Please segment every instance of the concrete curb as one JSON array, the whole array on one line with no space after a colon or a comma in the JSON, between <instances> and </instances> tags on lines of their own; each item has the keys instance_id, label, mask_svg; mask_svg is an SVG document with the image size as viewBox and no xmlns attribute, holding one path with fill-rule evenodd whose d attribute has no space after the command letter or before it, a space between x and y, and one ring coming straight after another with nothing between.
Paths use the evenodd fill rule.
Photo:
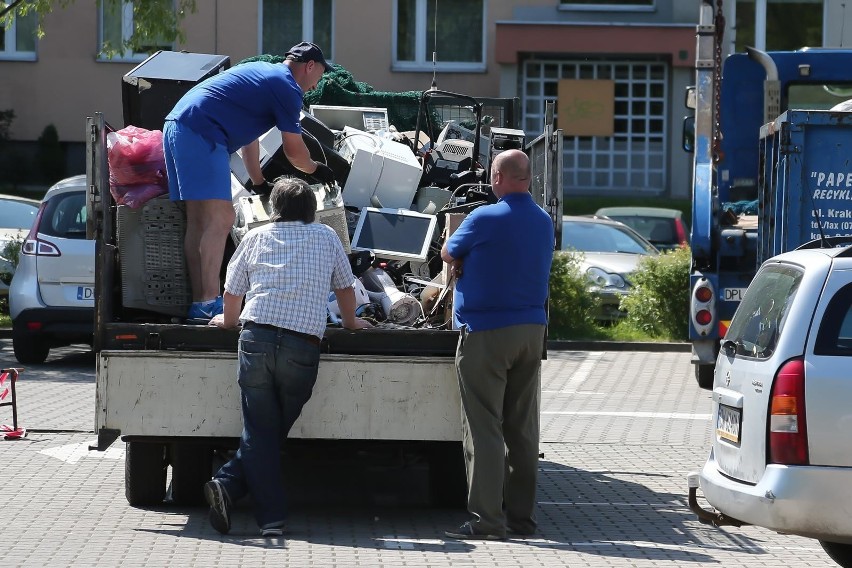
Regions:
<instances>
[{"instance_id":1,"label":"concrete curb","mask_svg":"<svg viewBox=\"0 0 852 568\"><path fill-rule=\"evenodd\" d=\"M12 336L12 329L10 328L0 328L0 339L10 339Z\"/></svg>"},{"instance_id":2,"label":"concrete curb","mask_svg":"<svg viewBox=\"0 0 852 568\"><path fill-rule=\"evenodd\" d=\"M625 342L603 341L565 340L548 340L547 345L547 350L560 351L636 351L659 352L691 352L691 344L687 343L671 342Z\"/></svg>"}]
</instances>

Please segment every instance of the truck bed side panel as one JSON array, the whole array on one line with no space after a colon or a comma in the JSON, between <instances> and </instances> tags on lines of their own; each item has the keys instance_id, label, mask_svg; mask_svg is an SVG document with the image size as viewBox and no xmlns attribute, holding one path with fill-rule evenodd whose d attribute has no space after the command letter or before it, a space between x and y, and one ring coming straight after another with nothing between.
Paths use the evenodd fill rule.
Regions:
<instances>
[{"instance_id":1,"label":"truck bed side panel","mask_svg":"<svg viewBox=\"0 0 852 568\"><path fill-rule=\"evenodd\" d=\"M459 441L461 436L459 391L452 358L332 355L323 355L313 397L308 401L289 435L295 438L318 439ZM141 436L162 437L185 436L238 438L241 431L240 408L236 353L183 353L148 351L102 351L98 360L96 432L102 428L120 430L122 436Z\"/></svg>"}]
</instances>

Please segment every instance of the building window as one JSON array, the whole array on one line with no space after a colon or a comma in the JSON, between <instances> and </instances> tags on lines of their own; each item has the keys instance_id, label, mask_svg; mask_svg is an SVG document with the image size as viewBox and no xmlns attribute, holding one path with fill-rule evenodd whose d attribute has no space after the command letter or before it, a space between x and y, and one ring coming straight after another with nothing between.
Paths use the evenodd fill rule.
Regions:
<instances>
[{"instance_id":1,"label":"building window","mask_svg":"<svg viewBox=\"0 0 852 568\"><path fill-rule=\"evenodd\" d=\"M172 50L172 43L156 38L150 38L149 45L144 45L137 51L123 48L124 43L130 39L134 32L133 9L133 1L124 1L119 3L105 2L100 2L100 47L101 53L112 49L119 54L109 59L99 54L99 59L123 62L132 61L141 61L152 53L161 50Z\"/></svg>"},{"instance_id":2,"label":"building window","mask_svg":"<svg viewBox=\"0 0 852 568\"><path fill-rule=\"evenodd\" d=\"M586 194L648 193L654 195L664 192L667 187L667 167L668 129L667 120L669 72L666 64L661 62L615 61L566 61L533 59L525 62L523 68L523 126L526 132L538 132L544 122L546 101L556 101L559 79L607 79L615 82L614 105L614 134L610 136L568 136L564 137L563 170L565 191Z\"/></svg>"},{"instance_id":3,"label":"building window","mask_svg":"<svg viewBox=\"0 0 852 568\"><path fill-rule=\"evenodd\" d=\"M769 51L797 50L803 47L819 47L823 45L823 0L767 0L766 11L766 25L765 48ZM755 0L739 0L736 4L736 52L745 52L745 46L756 46L755 29Z\"/></svg>"},{"instance_id":4,"label":"building window","mask_svg":"<svg viewBox=\"0 0 852 568\"><path fill-rule=\"evenodd\" d=\"M262 27L260 52L264 54L284 55L291 47L303 41L308 41L318 44L327 59L333 59L333 0L263 0L262 11Z\"/></svg>"},{"instance_id":5,"label":"building window","mask_svg":"<svg viewBox=\"0 0 852 568\"><path fill-rule=\"evenodd\" d=\"M4 30L0 25L0 60L36 60L36 39L37 17L33 10L24 15L17 14L12 22L10 27Z\"/></svg>"},{"instance_id":6,"label":"building window","mask_svg":"<svg viewBox=\"0 0 852 568\"><path fill-rule=\"evenodd\" d=\"M561 0L559 4L560 9L569 10L592 11L649 11L655 9L656 0Z\"/></svg>"},{"instance_id":7,"label":"building window","mask_svg":"<svg viewBox=\"0 0 852 568\"><path fill-rule=\"evenodd\" d=\"M397 0L395 6L393 48L394 54L393 67L394 71L431 71L433 67L433 52L436 60L436 69L443 71L485 71L485 2L481 0L456 0L451 3L443 2L439 3L434 0Z\"/></svg>"}]
</instances>

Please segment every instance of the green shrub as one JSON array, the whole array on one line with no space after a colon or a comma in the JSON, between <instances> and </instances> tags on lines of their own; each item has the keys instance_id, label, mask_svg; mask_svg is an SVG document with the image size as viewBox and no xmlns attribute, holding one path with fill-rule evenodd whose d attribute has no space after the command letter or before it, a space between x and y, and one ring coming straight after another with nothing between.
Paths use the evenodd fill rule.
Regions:
<instances>
[{"instance_id":1,"label":"green shrub","mask_svg":"<svg viewBox=\"0 0 852 568\"><path fill-rule=\"evenodd\" d=\"M589 283L586 276L580 271L580 256L562 251L557 251L554 255L551 268L550 279L549 318L549 336L553 339L581 337L588 337L597 335L591 314L595 306L595 300L588 291Z\"/></svg>"},{"instance_id":2,"label":"green shrub","mask_svg":"<svg viewBox=\"0 0 852 568\"><path fill-rule=\"evenodd\" d=\"M23 239L19 238L13 238L6 243L0 252L0 260L4 260L9 262L14 269L18 264L21 247L23 243ZM13 272L4 271L0 267L0 279L4 284L9 285L13 276Z\"/></svg>"},{"instance_id":3,"label":"green shrub","mask_svg":"<svg viewBox=\"0 0 852 568\"><path fill-rule=\"evenodd\" d=\"M640 262L639 267L631 276L635 289L621 301L621 308L627 311L626 325L642 331L653 337L674 340L687 340L688 334L690 251L687 246L653 257L646 257Z\"/></svg>"}]
</instances>

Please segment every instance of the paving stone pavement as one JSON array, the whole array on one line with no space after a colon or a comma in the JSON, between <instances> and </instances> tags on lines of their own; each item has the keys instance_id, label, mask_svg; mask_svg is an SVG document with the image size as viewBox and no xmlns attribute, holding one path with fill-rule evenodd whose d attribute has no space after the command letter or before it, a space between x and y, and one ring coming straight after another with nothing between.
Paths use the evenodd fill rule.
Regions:
<instances>
[{"instance_id":1,"label":"paving stone pavement","mask_svg":"<svg viewBox=\"0 0 852 568\"><path fill-rule=\"evenodd\" d=\"M467 566L582 567L722 566L729 567L834 566L814 540L776 534L756 527L717 529L700 524L686 506L686 472L699 468L708 452L710 395L695 386L687 352L552 351L544 365L542 385L542 453L539 490L540 535L501 542L461 542L443 538L443 531L467 519L464 510L434 509L415 497L422 488L423 474L415 468L388 472L370 471L360 476L349 470L329 471L311 487L294 488L292 522L284 538L260 539L246 503L237 505L231 534L223 537L208 525L206 509L168 505L151 508L130 508L123 495L124 447L120 441L103 454L87 450L94 437L94 356L83 348L56 349L45 364L27 367L18 383L19 422L30 431L24 440L0 442L0 470L3 476L0 510L4 529L0 552L0 567L234 566L425 567ZM0 339L0 366L16 366L9 339ZM0 408L0 423L11 423L9 408ZM402 485L377 489L395 475Z\"/></svg>"}]
</instances>

